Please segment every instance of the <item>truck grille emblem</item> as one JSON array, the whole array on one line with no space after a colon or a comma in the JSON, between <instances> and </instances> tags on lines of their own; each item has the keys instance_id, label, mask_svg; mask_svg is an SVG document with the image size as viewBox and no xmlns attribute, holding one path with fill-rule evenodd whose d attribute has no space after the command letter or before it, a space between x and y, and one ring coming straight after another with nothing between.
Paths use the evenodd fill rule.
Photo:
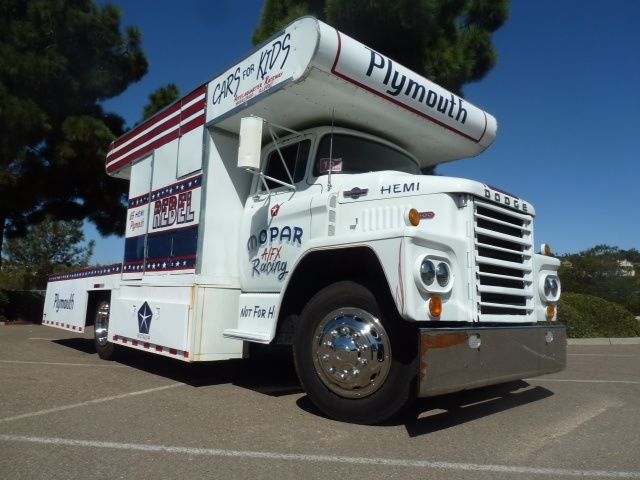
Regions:
<instances>
[{"instance_id":1,"label":"truck grille emblem","mask_svg":"<svg viewBox=\"0 0 640 480\"><path fill-rule=\"evenodd\" d=\"M368 193L368 189L362 189L358 187L354 187L354 188L348 191L343 192L343 196L346 198L358 199L361 196L366 196Z\"/></svg>"}]
</instances>

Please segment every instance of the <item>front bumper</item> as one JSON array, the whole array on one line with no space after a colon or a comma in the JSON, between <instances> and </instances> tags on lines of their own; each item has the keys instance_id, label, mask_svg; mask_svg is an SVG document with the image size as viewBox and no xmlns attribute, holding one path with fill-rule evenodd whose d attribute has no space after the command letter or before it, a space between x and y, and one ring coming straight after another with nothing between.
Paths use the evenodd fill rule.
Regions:
<instances>
[{"instance_id":1,"label":"front bumper","mask_svg":"<svg viewBox=\"0 0 640 480\"><path fill-rule=\"evenodd\" d=\"M481 327L477 328L420 328L419 397L426 397L562 371L566 366L566 329L564 325L538 325L534 326Z\"/></svg>"}]
</instances>

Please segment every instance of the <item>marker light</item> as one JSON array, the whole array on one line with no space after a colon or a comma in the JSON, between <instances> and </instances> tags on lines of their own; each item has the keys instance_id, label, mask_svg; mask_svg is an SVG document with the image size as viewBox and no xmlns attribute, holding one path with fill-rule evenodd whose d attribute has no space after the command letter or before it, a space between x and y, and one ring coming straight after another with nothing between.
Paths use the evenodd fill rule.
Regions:
<instances>
[{"instance_id":1,"label":"marker light","mask_svg":"<svg viewBox=\"0 0 640 480\"><path fill-rule=\"evenodd\" d=\"M556 311L555 309L555 305L551 304L547 306L546 312L546 316L548 320L553 320L553 319L555 316Z\"/></svg>"},{"instance_id":2,"label":"marker light","mask_svg":"<svg viewBox=\"0 0 640 480\"><path fill-rule=\"evenodd\" d=\"M546 256L553 256L553 252L550 245L548 244L543 243L541 246L541 253Z\"/></svg>"},{"instance_id":3,"label":"marker light","mask_svg":"<svg viewBox=\"0 0 640 480\"><path fill-rule=\"evenodd\" d=\"M429 303L429 312L432 317L439 317L442 313L442 302L441 297L435 295L430 298Z\"/></svg>"},{"instance_id":4,"label":"marker light","mask_svg":"<svg viewBox=\"0 0 640 480\"><path fill-rule=\"evenodd\" d=\"M420 222L420 215L418 211L414 208L411 208L408 213L408 218L410 225L414 226L418 226Z\"/></svg>"}]
</instances>

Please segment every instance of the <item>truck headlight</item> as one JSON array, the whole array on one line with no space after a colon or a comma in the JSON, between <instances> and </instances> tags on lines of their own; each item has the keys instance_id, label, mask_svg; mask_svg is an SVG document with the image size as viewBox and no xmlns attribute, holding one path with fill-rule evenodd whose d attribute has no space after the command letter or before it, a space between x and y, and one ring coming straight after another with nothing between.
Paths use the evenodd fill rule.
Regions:
<instances>
[{"instance_id":1,"label":"truck headlight","mask_svg":"<svg viewBox=\"0 0 640 480\"><path fill-rule=\"evenodd\" d=\"M559 278L549 275L544 278L542 286L542 291L544 298L548 301L555 301L559 298L561 287Z\"/></svg>"},{"instance_id":2,"label":"truck headlight","mask_svg":"<svg viewBox=\"0 0 640 480\"><path fill-rule=\"evenodd\" d=\"M544 286L544 290L545 296L550 297L555 296L555 293L557 293L557 287L558 289L557 283L554 278L548 277L545 280Z\"/></svg>"},{"instance_id":3,"label":"truck headlight","mask_svg":"<svg viewBox=\"0 0 640 480\"><path fill-rule=\"evenodd\" d=\"M436 278L438 283L441 287L445 287L449 284L450 278L450 271L448 266L445 262L440 262L437 267L436 274Z\"/></svg>"},{"instance_id":4,"label":"truck headlight","mask_svg":"<svg viewBox=\"0 0 640 480\"><path fill-rule=\"evenodd\" d=\"M426 255L416 258L413 273L413 277L419 290L425 293L430 293L444 294L450 291L454 282L454 275L449 262L445 257Z\"/></svg>"},{"instance_id":5,"label":"truck headlight","mask_svg":"<svg viewBox=\"0 0 640 480\"><path fill-rule=\"evenodd\" d=\"M428 286L432 285L435 279L436 275L436 269L434 264L431 260L425 259L421 262L420 271L420 275L423 283Z\"/></svg>"}]
</instances>

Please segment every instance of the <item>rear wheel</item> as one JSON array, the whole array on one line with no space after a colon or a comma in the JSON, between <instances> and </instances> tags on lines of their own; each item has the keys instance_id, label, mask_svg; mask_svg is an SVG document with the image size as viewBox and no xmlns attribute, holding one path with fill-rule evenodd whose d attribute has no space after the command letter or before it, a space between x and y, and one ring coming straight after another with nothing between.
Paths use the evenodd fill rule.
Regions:
<instances>
[{"instance_id":1,"label":"rear wheel","mask_svg":"<svg viewBox=\"0 0 640 480\"><path fill-rule=\"evenodd\" d=\"M374 295L362 285L349 281L342 281L329 286L317 293L303 309L294 342L294 356L299 379L312 402L324 413L339 420L365 424L379 423L399 412L413 397L412 392L413 380L416 376L417 336L413 335L414 330L400 320L392 309L383 309Z\"/></svg>"},{"instance_id":2,"label":"rear wheel","mask_svg":"<svg viewBox=\"0 0 640 480\"><path fill-rule=\"evenodd\" d=\"M110 304L109 300L100 300L97 305L95 314L94 329L94 342L96 350L100 358L107 360L113 359L116 353L116 345L108 341L109 329Z\"/></svg>"}]
</instances>

